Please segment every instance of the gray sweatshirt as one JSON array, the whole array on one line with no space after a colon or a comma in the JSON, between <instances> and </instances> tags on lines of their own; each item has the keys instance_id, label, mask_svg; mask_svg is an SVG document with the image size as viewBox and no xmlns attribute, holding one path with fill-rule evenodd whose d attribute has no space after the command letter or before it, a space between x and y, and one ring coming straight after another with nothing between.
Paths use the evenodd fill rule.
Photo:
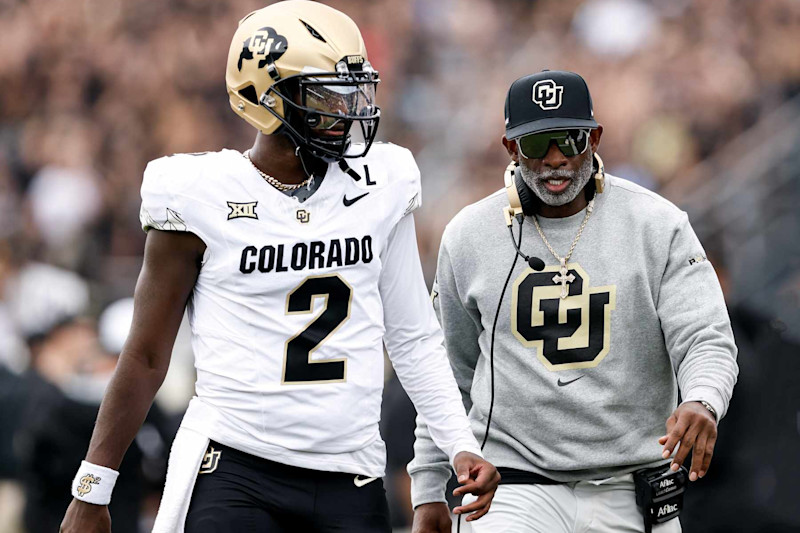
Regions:
<instances>
[{"instance_id":1,"label":"gray sweatshirt","mask_svg":"<svg viewBox=\"0 0 800 533\"><path fill-rule=\"evenodd\" d=\"M605 192L597 195L593 212L568 263L568 298L560 299L561 286L552 280L559 272L559 264L543 242L529 216L523 224L521 251L544 260L546 269L536 273L521 259L516 263L498 313L494 345L494 407L484 457L495 465L537 473L557 481L602 479L663 462L658 438L665 434L665 422L677 405L679 387L683 401L706 400L721 417L725 415L737 376L736 349L719 281L684 213L662 197L628 181L607 175ZM432 299L444 333L447 352L477 439L483 441L491 400L490 340L498 302L515 253L502 211L508 200L503 190L463 209L447 226L442 239ZM446 456L435 446L422 419L418 418L414 459L407 467L412 479L412 504L445 501L444 490L451 473ZM559 256L566 255L584 217L585 211L560 219L539 218L543 233ZM514 238L519 239L519 225L514 221Z\"/></svg>"}]
</instances>

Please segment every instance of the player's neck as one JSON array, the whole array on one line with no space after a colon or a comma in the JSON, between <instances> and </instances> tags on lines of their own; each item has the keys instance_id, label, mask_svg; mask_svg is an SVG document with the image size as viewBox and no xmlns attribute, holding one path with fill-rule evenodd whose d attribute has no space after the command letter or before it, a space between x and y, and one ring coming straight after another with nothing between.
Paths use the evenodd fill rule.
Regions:
<instances>
[{"instance_id":1,"label":"player's neck","mask_svg":"<svg viewBox=\"0 0 800 533\"><path fill-rule=\"evenodd\" d=\"M303 182L308 176L306 175L299 157L295 155L295 147L286 135L265 135L259 132L253 146L250 150L250 158L254 165L263 172L286 184L294 184Z\"/></svg>"}]
</instances>

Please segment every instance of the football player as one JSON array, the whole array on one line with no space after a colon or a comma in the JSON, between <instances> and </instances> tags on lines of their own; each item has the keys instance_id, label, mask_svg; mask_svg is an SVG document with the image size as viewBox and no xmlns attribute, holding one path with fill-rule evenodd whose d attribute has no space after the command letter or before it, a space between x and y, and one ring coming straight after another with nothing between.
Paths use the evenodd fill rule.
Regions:
<instances>
[{"instance_id":1,"label":"football player","mask_svg":"<svg viewBox=\"0 0 800 533\"><path fill-rule=\"evenodd\" d=\"M144 263L136 289L133 327L100 411L90 447L72 485L74 498L61 527L66 532L110 531L108 504L119 464L166 374L170 351L185 307L190 317L197 374L196 391L172 447L168 477L154 531L226 532L241 531L390 531L383 485L385 447L378 431L385 345L394 368L437 444L449 458L462 484L457 491L474 493L479 501L464 511L476 519L487 511L500 475L481 456L442 346L443 339L425 289L417 248L412 213L420 204L419 172L410 151L390 144L373 143L380 115L374 96L379 74L371 67L358 27L342 13L320 3L291 0L253 12L242 20L230 46L226 78L231 107L259 131L251 150L175 155L151 162L143 175L141 221L147 233Z\"/></svg>"}]
</instances>

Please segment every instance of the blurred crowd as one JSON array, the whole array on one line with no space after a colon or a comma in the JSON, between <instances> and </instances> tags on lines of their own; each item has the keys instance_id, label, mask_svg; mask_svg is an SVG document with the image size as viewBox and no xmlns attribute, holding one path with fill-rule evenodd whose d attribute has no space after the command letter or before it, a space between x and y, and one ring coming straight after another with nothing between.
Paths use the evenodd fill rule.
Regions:
<instances>
[{"instance_id":1,"label":"blurred crowd","mask_svg":"<svg viewBox=\"0 0 800 533\"><path fill-rule=\"evenodd\" d=\"M112 302L131 296L140 265L144 240L138 219L141 174L148 160L172 153L249 147L255 132L230 111L223 79L228 47L238 20L266 2L254 0L0 0L0 345L0 478L22 480L22 485L0 483L0 531L16 531L23 518L11 512L51 492L63 496L68 480L84 453L97 405L121 344L103 340L101 314ZM501 143L504 95L513 79L544 68L575 70L587 80L594 99L596 119L606 127L600 151L608 170L657 191L678 179L800 91L800 4L795 0L379 0L325 0L350 15L360 26L373 64L382 74L377 99L384 112L378 138L409 147L416 155L423 174L424 198L417 225L424 268L430 282L443 226L462 207L499 188L507 157ZM171 384L153 415L153 430L140 439L135 468L143 473L141 493L157 495L170 434L192 390L191 355L182 340ZM388 492L397 494L397 525L408 521L402 467L409 458L413 411L390 377L386 405L393 414L384 423L394 475ZM40 454L48 456L57 421L75 430L72 456L47 471L32 470ZM29 531L38 530L36 511L24 517ZM64 421L72 411L80 411L80 423Z\"/></svg>"}]
</instances>

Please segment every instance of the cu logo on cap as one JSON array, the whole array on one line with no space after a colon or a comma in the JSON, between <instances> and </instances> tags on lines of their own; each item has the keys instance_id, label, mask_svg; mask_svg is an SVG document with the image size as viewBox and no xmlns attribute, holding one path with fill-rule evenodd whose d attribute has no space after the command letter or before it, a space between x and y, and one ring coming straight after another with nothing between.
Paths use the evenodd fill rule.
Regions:
<instances>
[{"instance_id":1,"label":"cu logo on cap","mask_svg":"<svg viewBox=\"0 0 800 533\"><path fill-rule=\"evenodd\" d=\"M564 87L556 84L552 79L538 81L533 86L532 100L544 110L549 110L558 109L562 103L562 96Z\"/></svg>"}]
</instances>

